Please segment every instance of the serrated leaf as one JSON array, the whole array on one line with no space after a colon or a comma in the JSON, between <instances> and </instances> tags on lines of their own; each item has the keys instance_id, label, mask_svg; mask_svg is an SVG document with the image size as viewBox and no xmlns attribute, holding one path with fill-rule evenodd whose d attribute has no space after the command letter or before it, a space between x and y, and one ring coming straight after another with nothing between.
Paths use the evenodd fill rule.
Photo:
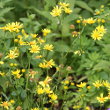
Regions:
<instances>
[{"instance_id":1,"label":"serrated leaf","mask_svg":"<svg viewBox=\"0 0 110 110\"><path fill-rule=\"evenodd\" d=\"M110 62L105 60L100 61L98 64L96 64L93 69L94 70L101 70L110 71Z\"/></svg>"}]
</instances>

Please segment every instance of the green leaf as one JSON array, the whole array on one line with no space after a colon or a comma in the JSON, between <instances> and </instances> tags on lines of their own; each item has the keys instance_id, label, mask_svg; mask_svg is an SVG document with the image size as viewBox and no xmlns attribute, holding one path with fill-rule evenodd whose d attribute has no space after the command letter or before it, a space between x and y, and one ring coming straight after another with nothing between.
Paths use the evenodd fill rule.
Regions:
<instances>
[{"instance_id":1,"label":"green leaf","mask_svg":"<svg viewBox=\"0 0 110 110\"><path fill-rule=\"evenodd\" d=\"M64 42L62 41L58 41L54 44L55 48L55 51L62 52L72 52L71 48Z\"/></svg>"},{"instance_id":2,"label":"green leaf","mask_svg":"<svg viewBox=\"0 0 110 110\"><path fill-rule=\"evenodd\" d=\"M69 14L71 15L67 15L62 21L62 36L64 36L65 37L70 35L69 29L70 31L69 25L70 27L70 22L77 18L79 16L76 14Z\"/></svg>"},{"instance_id":3,"label":"green leaf","mask_svg":"<svg viewBox=\"0 0 110 110\"><path fill-rule=\"evenodd\" d=\"M0 11L0 17L3 16L5 16L3 15L9 12L9 11L13 9L14 8L7 7L9 8L5 8Z\"/></svg>"},{"instance_id":4,"label":"green leaf","mask_svg":"<svg viewBox=\"0 0 110 110\"><path fill-rule=\"evenodd\" d=\"M95 66L93 69L94 70L104 70L110 72L110 62L105 60L102 60L96 65Z\"/></svg>"},{"instance_id":5,"label":"green leaf","mask_svg":"<svg viewBox=\"0 0 110 110\"><path fill-rule=\"evenodd\" d=\"M85 2L81 1L78 1L78 0L74 3L80 7L85 9L93 13L93 11Z\"/></svg>"},{"instance_id":6,"label":"green leaf","mask_svg":"<svg viewBox=\"0 0 110 110\"><path fill-rule=\"evenodd\" d=\"M54 0L45 0L46 5L45 3L44 8L44 9L48 11L50 8L50 7L54 7L56 5L56 1Z\"/></svg>"}]
</instances>

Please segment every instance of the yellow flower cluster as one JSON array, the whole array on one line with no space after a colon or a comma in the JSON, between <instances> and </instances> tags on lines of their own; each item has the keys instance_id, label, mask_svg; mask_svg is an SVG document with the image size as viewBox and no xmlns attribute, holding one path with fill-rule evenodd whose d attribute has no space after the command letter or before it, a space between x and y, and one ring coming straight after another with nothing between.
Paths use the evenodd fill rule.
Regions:
<instances>
[{"instance_id":1,"label":"yellow flower cluster","mask_svg":"<svg viewBox=\"0 0 110 110\"><path fill-rule=\"evenodd\" d=\"M108 100L110 99L110 84L107 80L105 81L98 80L93 83L93 84L96 88L105 87L106 87L108 91L108 95L104 97L102 92L100 95L100 97L96 97L97 101L100 103L104 103Z\"/></svg>"},{"instance_id":2,"label":"yellow flower cluster","mask_svg":"<svg viewBox=\"0 0 110 110\"><path fill-rule=\"evenodd\" d=\"M79 55L80 56L85 53L83 50L77 50L73 53L76 55Z\"/></svg>"},{"instance_id":3,"label":"yellow flower cluster","mask_svg":"<svg viewBox=\"0 0 110 110\"><path fill-rule=\"evenodd\" d=\"M81 19L76 20L76 23L83 23L84 25L89 24L94 24L96 21L96 19L91 18L85 19L79 18Z\"/></svg>"},{"instance_id":4,"label":"yellow flower cluster","mask_svg":"<svg viewBox=\"0 0 110 110\"><path fill-rule=\"evenodd\" d=\"M57 95L50 89L49 82L52 80L48 75L44 81L40 81L36 91L38 91L36 92L40 95L43 94L47 94L49 98L50 96L51 100L49 101L56 101L57 99Z\"/></svg>"},{"instance_id":5,"label":"yellow flower cluster","mask_svg":"<svg viewBox=\"0 0 110 110\"><path fill-rule=\"evenodd\" d=\"M105 23L105 19L97 18L99 19L90 18L86 19L82 19L82 16L80 19L76 20L76 23L80 24L81 23L84 25L97 23Z\"/></svg>"},{"instance_id":6,"label":"yellow flower cluster","mask_svg":"<svg viewBox=\"0 0 110 110\"><path fill-rule=\"evenodd\" d=\"M94 15L100 15L103 11L104 13L104 5L101 5L100 9L96 9Z\"/></svg>"},{"instance_id":7,"label":"yellow flower cluster","mask_svg":"<svg viewBox=\"0 0 110 110\"><path fill-rule=\"evenodd\" d=\"M101 40L104 35L106 32L106 30L104 26L103 25L99 26L101 25L97 26L95 30L92 32L91 37L95 40Z\"/></svg>"},{"instance_id":8,"label":"yellow flower cluster","mask_svg":"<svg viewBox=\"0 0 110 110\"><path fill-rule=\"evenodd\" d=\"M16 69L18 70L12 71L12 74L14 77L19 79L22 75L21 73L20 75L20 69Z\"/></svg>"},{"instance_id":9,"label":"yellow flower cluster","mask_svg":"<svg viewBox=\"0 0 110 110\"><path fill-rule=\"evenodd\" d=\"M48 61L44 60L44 62L39 64L39 67L44 68L53 68L51 67L55 66L55 61L54 63L53 59L52 59Z\"/></svg>"},{"instance_id":10,"label":"yellow flower cluster","mask_svg":"<svg viewBox=\"0 0 110 110\"><path fill-rule=\"evenodd\" d=\"M1 102L0 106L8 110L10 110L12 105L16 102L13 100L9 100L11 101L7 101Z\"/></svg>"},{"instance_id":11,"label":"yellow flower cluster","mask_svg":"<svg viewBox=\"0 0 110 110\"><path fill-rule=\"evenodd\" d=\"M79 105L72 106L74 107L72 108L77 110L81 108L81 106L80 105Z\"/></svg>"},{"instance_id":12,"label":"yellow flower cluster","mask_svg":"<svg viewBox=\"0 0 110 110\"><path fill-rule=\"evenodd\" d=\"M59 16L60 16L63 11L68 14L72 13L72 10L69 8L70 4L68 3L64 3L60 2L57 6L55 6L53 10L51 10L53 11L49 13L54 17Z\"/></svg>"},{"instance_id":13,"label":"yellow flower cluster","mask_svg":"<svg viewBox=\"0 0 110 110\"><path fill-rule=\"evenodd\" d=\"M19 22L14 22L6 24L6 26L2 27L0 27L0 29L7 31L14 32L19 32L22 27L23 29L23 24L22 24Z\"/></svg>"}]
</instances>

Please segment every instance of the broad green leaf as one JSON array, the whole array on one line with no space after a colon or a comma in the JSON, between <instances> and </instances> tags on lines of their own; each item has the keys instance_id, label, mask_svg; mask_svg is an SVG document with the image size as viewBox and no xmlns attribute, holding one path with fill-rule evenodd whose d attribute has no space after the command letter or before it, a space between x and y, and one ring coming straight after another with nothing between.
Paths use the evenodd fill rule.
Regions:
<instances>
[{"instance_id":1,"label":"broad green leaf","mask_svg":"<svg viewBox=\"0 0 110 110\"><path fill-rule=\"evenodd\" d=\"M82 1L76 0L75 4L82 8L83 8L93 13L93 11L86 3Z\"/></svg>"}]
</instances>

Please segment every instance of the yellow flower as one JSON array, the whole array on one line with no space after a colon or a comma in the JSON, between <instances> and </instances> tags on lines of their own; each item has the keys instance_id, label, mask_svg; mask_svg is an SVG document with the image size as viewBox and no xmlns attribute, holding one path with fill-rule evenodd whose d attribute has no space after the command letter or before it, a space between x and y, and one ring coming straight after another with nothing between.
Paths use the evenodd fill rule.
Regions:
<instances>
[{"instance_id":1,"label":"yellow flower","mask_svg":"<svg viewBox=\"0 0 110 110\"><path fill-rule=\"evenodd\" d=\"M81 20L76 20L76 23L81 23Z\"/></svg>"},{"instance_id":2,"label":"yellow flower","mask_svg":"<svg viewBox=\"0 0 110 110\"><path fill-rule=\"evenodd\" d=\"M101 87L102 86L102 82L98 80L96 82L95 80L95 83L92 84L97 88Z\"/></svg>"},{"instance_id":3,"label":"yellow flower","mask_svg":"<svg viewBox=\"0 0 110 110\"><path fill-rule=\"evenodd\" d=\"M22 36L20 35L18 35L17 38L22 38Z\"/></svg>"},{"instance_id":4,"label":"yellow flower","mask_svg":"<svg viewBox=\"0 0 110 110\"><path fill-rule=\"evenodd\" d=\"M7 30L11 32L19 32L22 27L23 29L23 24L20 24L20 22L14 22L6 24L6 26L2 27L0 27L0 29L7 31Z\"/></svg>"},{"instance_id":5,"label":"yellow flower","mask_svg":"<svg viewBox=\"0 0 110 110\"><path fill-rule=\"evenodd\" d=\"M70 4L69 3L65 3L59 2L59 5L63 8L68 7Z\"/></svg>"},{"instance_id":6,"label":"yellow flower","mask_svg":"<svg viewBox=\"0 0 110 110\"><path fill-rule=\"evenodd\" d=\"M109 100L110 98L110 93L109 91L107 98L108 97Z\"/></svg>"},{"instance_id":7,"label":"yellow flower","mask_svg":"<svg viewBox=\"0 0 110 110\"><path fill-rule=\"evenodd\" d=\"M42 55L39 55L34 57L37 59L39 59L43 57Z\"/></svg>"},{"instance_id":8,"label":"yellow flower","mask_svg":"<svg viewBox=\"0 0 110 110\"><path fill-rule=\"evenodd\" d=\"M53 100L57 100L57 95L55 94L50 94L49 97Z\"/></svg>"},{"instance_id":9,"label":"yellow flower","mask_svg":"<svg viewBox=\"0 0 110 110\"><path fill-rule=\"evenodd\" d=\"M0 106L5 107L3 108L9 109L10 103L7 101L5 101L1 103Z\"/></svg>"},{"instance_id":10,"label":"yellow flower","mask_svg":"<svg viewBox=\"0 0 110 110\"><path fill-rule=\"evenodd\" d=\"M43 43L46 41L44 40L39 37L40 38L37 38L38 43L42 44Z\"/></svg>"},{"instance_id":11,"label":"yellow flower","mask_svg":"<svg viewBox=\"0 0 110 110\"><path fill-rule=\"evenodd\" d=\"M44 81L45 84L47 84L53 79L50 77L48 75Z\"/></svg>"},{"instance_id":12,"label":"yellow flower","mask_svg":"<svg viewBox=\"0 0 110 110\"><path fill-rule=\"evenodd\" d=\"M69 8L64 8L64 12L68 14L72 13L72 10Z\"/></svg>"},{"instance_id":13,"label":"yellow flower","mask_svg":"<svg viewBox=\"0 0 110 110\"><path fill-rule=\"evenodd\" d=\"M38 108L32 108L34 109L30 109L33 110L41 110Z\"/></svg>"},{"instance_id":14,"label":"yellow flower","mask_svg":"<svg viewBox=\"0 0 110 110\"><path fill-rule=\"evenodd\" d=\"M87 89L90 89L91 87L92 86L87 86Z\"/></svg>"},{"instance_id":15,"label":"yellow flower","mask_svg":"<svg viewBox=\"0 0 110 110\"><path fill-rule=\"evenodd\" d=\"M19 40L18 39L14 39L14 42L18 42Z\"/></svg>"},{"instance_id":16,"label":"yellow flower","mask_svg":"<svg viewBox=\"0 0 110 110\"><path fill-rule=\"evenodd\" d=\"M9 51L9 53L5 58L15 59L16 58L19 56L19 52L16 46L15 48Z\"/></svg>"},{"instance_id":17,"label":"yellow flower","mask_svg":"<svg viewBox=\"0 0 110 110\"><path fill-rule=\"evenodd\" d=\"M29 36L25 31L23 28L22 31L21 31L25 38L27 38Z\"/></svg>"},{"instance_id":18,"label":"yellow flower","mask_svg":"<svg viewBox=\"0 0 110 110\"><path fill-rule=\"evenodd\" d=\"M71 37L78 37L78 36L80 33L81 32L73 31L72 34L73 36Z\"/></svg>"},{"instance_id":19,"label":"yellow flower","mask_svg":"<svg viewBox=\"0 0 110 110\"><path fill-rule=\"evenodd\" d=\"M105 23L105 20L103 19L100 21L103 23Z\"/></svg>"},{"instance_id":20,"label":"yellow flower","mask_svg":"<svg viewBox=\"0 0 110 110\"><path fill-rule=\"evenodd\" d=\"M3 76L5 75L5 73L0 71L0 75Z\"/></svg>"},{"instance_id":21,"label":"yellow flower","mask_svg":"<svg viewBox=\"0 0 110 110\"><path fill-rule=\"evenodd\" d=\"M107 81L103 81L102 84L104 86L109 88L110 87L110 83L106 80Z\"/></svg>"},{"instance_id":22,"label":"yellow flower","mask_svg":"<svg viewBox=\"0 0 110 110\"><path fill-rule=\"evenodd\" d=\"M96 29L99 33L104 34L106 33L106 30L103 25L101 27L100 25L96 27Z\"/></svg>"},{"instance_id":23,"label":"yellow flower","mask_svg":"<svg viewBox=\"0 0 110 110\"><path fill-rule=\"evenodd\" d=\"M21 37L20 40L17 42L21 45L27 45L26 42L23 41Z\"/></svg>"},{"instance_id":24,"label":"yellow flower","mask_svg":"<svg viewBox=\"0 0 110 110\"><path fill-rule=\"evenodd\" d=\"M52 44L50 45L51 44L46 44L44 47L45 50L53 51L53 47L54 48Z\"/></svg>"},{"instance_id":25,"label":"yellow flower","mask_svg":"<svg viewBox=\"0 0 110 110\"><path fill-rule=\"evenodd\" d=\"M27 44L32 45L36 45L37 44L35 40L31 41Z\"/></svg>"},{"instance_id":26,"label":"yellow flower","mask_svg":"<svg viewBox=\"0 0 110 110\"><path fill-rule=\"evenodd\" d=\"M100 97L95 98L97 99L99 103L103 103L107 101L108 99L108 97L103 97L103 92L102 94L101 92Z\"/></svg>"},{"instance_id":27,"label":"yellow flower","mask_svg":"<svg viewBox=\"0 0 110 110\"><path fill-rule=\"evenodd\" d=\"M64 86L64 89L68 89L68 86Z\"/></svg>"},{"instance_id":28,"label":"yellow flower","mask_svg":"<svg viewBox=\"0 0 110 110\"><path fill-rule=\"evenodd\" d=\"M66 80L62 83L67 84L69 84L69 82L70 81Z\"/></svg>"},{"instance_id":29,"label":"yellow flower","mask_svg":"<svg viewBox=\"0 0 110 110\"><path fill-rule=\"evenodd\" d=\"M88 24L93 24L97 21L92 18L88 18L87 21Z\"/></svg>"},{"instance_id":30,"label":"yellow flower","mask_svg":"<svg viewBox=\"0 0 110 110\"><path fill-rule=\"evenodd\" d=\"M41 64L40 62L39 67L43 68L47 68L47 64L44 62L42 63Z\"/></svg>"},{"instance_id":31,"label":"yellow flower","mask_svg":"<svg viewBox=\"0 0 110 110\"><path fill-rule=\"evenodd\" d=\"M96 27L96 29L92 32L91 36L94 40L98 40L102 39L103 36L106 32L106 30L103 25L101 27L100 25Z\"/></svg>"},{"instance_id":32,"label":"yellow flower","mask_svg":"<svg viewBox=\"0 0 110 110\"><path fill-rule=\"evenodd\" d=\"M51 30L49 29L44 29L42 30L43 36L47 36L50 32L51 34Z\"/></svg>"},{"instance_id":33,"label":"yellow flower","mask_svg":"<svg viewBox=\"0 0 110 110\"><path fill-rule=\"evenodd\" d=\"M55 65L55 61L54 63L53 59L52 59L49 61L44 60L44 62L39 64L39 67L44 68L53 68L51 67Z\"/></svg>"},{"instance_id":34,"label":"yellow flower","mask_svg":"<svg viewBox=\"0 0 110 110\"><path fill-rule=\"evenodd\" d=\"M47 65L47 67L52 68L52 66L55 66L55 63L52 58L50 61L46 61Z\"/></svg>"},{"instance_id":35,"label":"yellow flower","mask_svg":"<svg viewBox=\"0 0 110 110\"><path fill-rule=\"evenodd\" d=\"M12 63L10 63L10 66L14 66L14 64Z\"/></svg>"},{"instance_id":36,"label":"yellow flower","mask_svg":"<svg viewBox=\"0 0 110 110\"><path fill-rule=\"evenodd\" d=\"M101 40L103 36L101 33L96 30L94 30L91 35L91 37L95 40Z\"/></svg>"},{"instance_id":37,"label":"yellow flower","mask_svg":"<svg viewBox=\"0 0 110 110\"><path fill-rule=\"evenodd\" d=\"M20 70L23 72L26 72L26 70L24 69Z\"/></svg>"},{"instance_id":38,"label":"yellow flower","mask_svg":"<svg viewBox=\"0 0 110 110\"><path fill-rule=\"evenodd\" d=\"M0 61L0 64L3 65L5 63L2 61Z\"/></svg>"},{"instance_id":39,"label":"yellow flower","mask_svg":"<svg viewBox=\"0 0 110 110\"><path fill-rule=\"evenodd\" d=\"M39 53L40 49L41 48L37 45L31 45L31 48L29 49L31 53Z\"/></svg>"},{"instance_id":40,"label":"yellow flower","mask_svg":"<svg viewBox=\"0 0 110 110\"><path fill-rule=\"evenodd\" d=\"M76 55L82 56L81 55L81 54L80 50L77 50L73 53Z\"/></svg>"},{"instance_id":41,"label":"yellow flower","mask_svg":"<svg viewBox=\"0 0 110 110\"><path fill-rule=\"evenodd\" d=\"M10 100L11 105L12 104L16 102L14 100Z\"/></svg>"},{"instance_id":42,"label":"yellow flower","mask_svg":"<svg viewBox=\"0 0 110 110\"><path fill-rule=\"evenodd\" d=\"M57 6L53 8L55 9L51 10L53 11L49 13L54 17L59 16L60 16L62 11L62 8Z\"/></svg>"},{"instance_id":43,"label":"yellow flower","mask_svg":"<svg viewBox=\"0 0 110 110\"><path fill-rule=\"evenodd\" d=\"M44 88L44 92L47 94L50 94L54 92L52 91L51 91L49 86L48 86Z\"/></svg>"},{"instance_id":44,"label":"yellow flower","mask_svg":"<svg viewBox=\"0 0 110 110\"><path fill-rule=\"evenodd\" d=\"M75 85L72 81L71 85Z\"/></svg>"},{"instance_id":45,"label":"yellow flower","mask_svg":"<svg viewBox=\"0 0 110 110\"><path fill-rule=\"evenodd\" d=\"M87 106L85 109L86 110L91 110L90 107Z\"/></svg>"},{"instance_id":46,"label":"yellow flower","mask_svg":"<svg viewBox=\"0 0 110 110\"><path fill-rule=\"evenodd\" d=\"M82 82L79 84L77 84L77 88L78 87L82 88L86 86L86 83L84 81L82 84Z\"/></svg>"},{"instance_id":47,"label":"yellow flower","mask_svg":"<svg viewBox=\"0 0 110 110\"><path fill-rule=\"evenodd\" d=\"M39 35L37 34L29 34L33 37L31 38L35 38Z\"/></svg>"},{"instance_id":48,"label":"yellow flower","mask_svg":"<svg viewBox=\"0 0 110 110\"><path fill-rule=\"evenodd\" d=\"M20 73L20 70L18 69L14 71L12 71L12 75L13 75L17 78L19 79L22 75L18 73Z\"/></svg>"},{"instance_id":49,"label":"yellow flower","mask_svg":"<svg viewBox=\"0 0 110 110\"><path fill-rule=\"evenodd\" d=\"M44 92L44 90L42 88L38 87L37 90L38 95L39 94L43 94Z\"/></svg>"},{"instance_id":50,"label":"yellow flower","mask_svg":"<svg viewBox=\"0 0 110 110\"><path fill-rule=\"evenodd\" d=\"M50 110L48 108L44 108L44 110Z\"/></svg>"},{"instance_id":51,"label":"yellow flower","mask_svg":"<svg viewBox=\"0 0 110 110\"><path fill-rule=\"evenodd\" d=\"M72 107L74 108L72 109L78 109L82 107L78 105L76 105Z\"/></svg>"},{"instance_id":52,"label":"yellow flower","mask_svg":"<svg viewBox=\"0 0 110 110\"><path fill-rule=\"evenodd\" d=\"M96 10L95 13L95 15L99 15L101 12L98 10Z\"/></svg>"}]
</instances>

